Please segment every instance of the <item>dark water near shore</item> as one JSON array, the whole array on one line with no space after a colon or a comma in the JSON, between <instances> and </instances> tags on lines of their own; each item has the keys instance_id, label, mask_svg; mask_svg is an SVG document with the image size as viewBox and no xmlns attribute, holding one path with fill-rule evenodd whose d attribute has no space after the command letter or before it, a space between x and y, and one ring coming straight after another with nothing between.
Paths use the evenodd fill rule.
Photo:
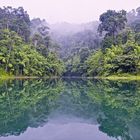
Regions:
<instances>
[{"instance_id":1,"label":"dark water near shore","mask_svg":"<svg viewBox=\"0 0 140 140\"><path fill-rule=\"evenodd\" d=\"M126 82L101 81L90 80L74 79L57 79L49 80L41 79L37 80L33 79L34 80L14 80L2 82L0 84L0 140L140 140L140 82L130 81L132 82L124 81Z\"/></svg>"}]
</instances>

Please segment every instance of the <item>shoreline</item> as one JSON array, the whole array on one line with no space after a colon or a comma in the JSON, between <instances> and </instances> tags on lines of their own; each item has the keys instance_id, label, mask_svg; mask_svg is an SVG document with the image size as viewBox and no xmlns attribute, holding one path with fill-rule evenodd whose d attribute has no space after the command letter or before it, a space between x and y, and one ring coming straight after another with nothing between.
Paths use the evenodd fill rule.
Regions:
<instances>
[{"instance_id":1,"label":"shoreline","mask_svg":"<svg viewBox=\"0 0 140 140\"><path fill-rule=\"evenodd\" d=\"M140 75L130 75L126 76L122 75L123 76L119 75L120 76L116 75L111 75L113 76L106 76L108 77L100 76L102 77L98 76L100 77L94 77L97 79L110 80L114 81L117 80L122 80L135 81L140 81Z\"/></svg>"},{"instance_id":2,"label":"shoreline","mask_svg":"<svg viewBox=\"0 0 140 140\"><path fill-rule=\"evenodd\" d=\"M129 76L125 75L127 76L123 75L122 76L120 75L113 75L111 76L100 76L90 77L74 76L49 76L51 77L47 76L46 77L30 76L2 76L1 75L0 80L4 80L17 79L56 79L60 78L65 79L72 79L70 78L75 79L92 79L107 80L113 80L111 81L116 80L124 80L135 81L139 81L140 79L140 75L127 75Z\"/></svg>"},{"instance_id":3,"label":"shoreline","mask_svg":"<svg viewBox=\"0 0 140 140\"><path fill-rule=\"evenodd\" d=\"M46 77L48 76L44 77L32 76L2 76L4 77L0 77L0 79L4 80L15 79L42 79L43 78L50 79L61 78L59 77L54 76L52 77Z\"/></svg>"}]
</instances>

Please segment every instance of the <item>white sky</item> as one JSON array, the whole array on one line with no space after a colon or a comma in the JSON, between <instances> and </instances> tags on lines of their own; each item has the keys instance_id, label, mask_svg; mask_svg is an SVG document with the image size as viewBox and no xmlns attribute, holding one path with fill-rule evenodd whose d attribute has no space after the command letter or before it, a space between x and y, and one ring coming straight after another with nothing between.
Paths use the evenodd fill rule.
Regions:
<instances>
[{"instance_id":1,"label":"white sky","mask_svg":"<svg viewBox=\"0 0 140 140\"><path fill-rule=\"evenodd\" d=\"M30 16L30 18L39 17L42 19L47 19L45 20L49 23L63 22L64 21L72 23L80 23L87 22L100 19L99 18L99 15L109 9L121 10L123 9L129 11L132 9L137 9L135 8L140 7L140 0L0 0L0 5L1 7L6 6L10 6L14 7L23 6Z\"/></svg>"}]
</instances>

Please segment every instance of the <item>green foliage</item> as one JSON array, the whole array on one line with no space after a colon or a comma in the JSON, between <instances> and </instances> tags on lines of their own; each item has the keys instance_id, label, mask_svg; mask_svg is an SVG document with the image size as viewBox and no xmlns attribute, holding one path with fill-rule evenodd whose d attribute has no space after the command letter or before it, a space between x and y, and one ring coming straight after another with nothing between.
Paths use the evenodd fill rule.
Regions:
<instances>
[{"instance_id":1,"label":"green foliage","mask_svg":"<svg viewBox=\"0 0 140 140\"><path fill-rule=\"evenodd\" d=\"M6 71L1 68L0 71L0 79L7 79L10 75L12 78L12 75L11 74L6 72Z\"/></svg>"},{"instance_id":2,"label":"green foliage","mask_svg":"<svg viewBox=\"0 0 140 140\"><path fill-rule=\"evenodd\" d=\"M140 44L140 32L138 33L136 33L135 36L135 41L139 46Z\"/></svg>"},{"instance_id":3,"label":"green foliage","mask_svg":"<svg viewBox=\"0 0 140 140\"><path fill-rule=\"evenodd\" d=\"M111 47L114 43L115 45L117 40L118 41L120 42L120 38L118 37L117 36L120 31L124 29L127 21L126 15L126 11L122 10L122 11L117 12L113 10L108 10L108 11L104 13L100 16L100 20L101 22L98 27L98 31L102 36L103 32L105 35L104 40L102 42L102 49L105 50L105 49Z\"/></svg>"},{"instance_id":4,"label":"green foliage","mask_svg":"<svg viewBox=\"0 0 140 140\"><path fill-rule=\"evenodd\" d=\"M114 45L114 41L112 36L108 36L104 37L104 40L102 42L102 49L104 52L106 48L110 48L112 45L113 43Z\"/></svg>"},{"instance_id":5,"label":"green foliage","mask_svg":"<svg viewBox=\"0 0 140 140\"><path fill-rule=\"evenodd\" d=\"M49 52L49 49L53 47L51 37L50 39L49 32L49 26L48 28L47 24L45 20L40 20L40 18L36 18L36 19L31 20L31 42L37 51L43 55L44 57L48 57L47 56Z\"/></svg>"},{"instance_id":6,"label":"green foliage","mask_svg":"<svg viewBox=\"0 0 140 140\"><path fill-rule=\"evenodd\" d=\"M139 28L135 28L135 31L131 26L129 27L125 27L126 21L127 21L126 16L126 12L124 11L117 12L110 10L105 13L103 13L100 17L101 24L99 25L98 30L101 33L105 32L105 36L102 42L102 47L100 52L100 50L90 56L89 57L86 63L87 63L88 66L87 73L89 76L102 75L106 76L113 75L127 74L138 75L140 74L140 46L140 41Z\"/></svg>"},{"instance_id":7,"label":"green foliage","mask_svg":"<svg viewBox=\"0 0 140 140\"><path fill-rule=\"evenodd\" d=\"M85 63L87 64L87 74L90 76L96 76L97 74L101 74L102 72L102 65L103 61L102 63L103 57L102 59L103 54L101 50L98 50L98 51L94 53L89 57Z\"/></svg>"},{"instance_id":8,"label":"green foliage","mask_svg":"<svg viewBox=\"0 0 140 140\"><path fill-rule=\"evenodd\" d=\"M46 57L43 56L28 44L25 44L19 36L14 32L6 29L7 30L1 30L0 32L1 36L0 37L0 60L1 68L5 69L6 72L11 73L17 76L56 76L61 75L62 72L64 68L63 64L56 56L51 54L51 53Z\"/></svg>"},{"instance_id":9,"label":"green foliage","mask_svg":"<svg viewBox=\"0 0 140 140\"><path fill-rule=\"evenodd\" d=\"M4 81L0 86L0 136L16 135L17 136L24 132L29 126L32 127L37 127L38 125L42 125L48 118L48 114L57 107L56 102L56 101L64 87L61 81L59 79L56 83L56 80L16 80L12 81Z\"/></svg>"},{"instance_id":10,"label":"green foliage","mask_svg":"<svg viewBox=\"0 0 140 140\"><path fill-rule=\"evenodd\" d=\"M117 82L105 81L100 81L93 83L91 82L89 87L88 94L89 98L94 102L98 102L100 104L101 108L101 109L104 113L99 114L98 119L97 118L99 125L100 123L99 130L101 130L103 132L108 134L109 136L117 138L120 137L123 139L131 140L130 128L128 124L131 122L132 123L136 121L137 119L137 114L139 117L140 99L139 101L140 94L139 82L121 82L115 81Z\"/></svg>"},{"instance_id":11,"label":"green foliage","mask_svg":"<svg viewBox=\"0 0 140 140\"><path fill-rule=\"evenodd\" d=\"M87 62L88 66L88 70L87 71L88 75L92 76L95 75L106 75L119 74L124 73L139 74L140 72L140 47L139 45L134 43L130 41L130 42L127 43L123 45L114 45L110 48L107 48L105 52L106 53L101 53L101 51L100 50L88 58Z\"/></svg>"},{"instance_id":12,"label":"green foliage","mask_svg":"<svg viewBox=\"0 0 140 140\"><path fill-rule=\"evenodd\" d=\"M14 31L20 36L22 37L25 42L28 42L29 41L30 33L30 20L29 16L25 10L21 7L17 8L7 7L3 7L5 8L0 8L0 29L8 29Z\"/></svg>"},{"instance_id":13,"label":"green foliage","mask_svg":"<svg viewBox=\"0 0 140 140\"><path fill-rule=\"evenodd\" d=\"M18 76L57 76L62 75L65 70L64 76L69 76L87 76L105 75L105 76L118 74L122 74L127 73L136 75L140 73L140 47L139 8L134 13L130 13L126 14L126 11L122 10L117 12L113 10L109 10L100 16L100 23L98 27L98 32L105 36L101 39L96 31L85 30L75 34L67 36L63 36L62 40L57 37L56 38L64 50L61 50L55 42L51 38L49 34L49 28L47 22L38 18L30 21L29 15L27 13L22 7L16 8L9 7L5 7L0 9L0 68L6 72ZM133 21L128 20L127 28L126 25L127 20L126 15L129 19L129 16L135 17ZM59 52L61 57L64 61L64 65L56 53Z\"/></svg>"},{"instance_id":14,"label":"green foliage","mask_svg":"<svg viewBox=\"0 0 140 140\"><path fill-rule=\"evenodd\" d=\"M50 54L49 52L47 59L46 57L47 61L46 63L47 65L46 71L48 75L59 76L60 76L65 69L65 67L63 63L56 55L56 54L51 52Z\"/></svg>"},{"instance_id":15,"label":"green foliage","mask_svg":"<svg viewBox=\"0 0 140 140\"><path fill-rule=\"evenodd\" d=\"M0 136L3 137L14 135L16 135L18 139L29 127L38 129L43 126L54 117L57 119L59 117L59 121L62 113L63 120L68 117L80 119L85 120L86 123L95 124L99 128L98 130L105 133L107 135L114 139L118 139L131 140L137 136L138 140L140 138L139 134L140 126L140 85L139 81L124 82L103 80L105 81L95 80L79 79L66 79L64 80L57 79L49 80L34 80L12 80L3 82L0 86ZM134 133L132 133L136 130L139 130Z\"/></svg>"},{"instance_id":16,"label":"green foliage","mask_svg":"<svg viewBox=\"0 0 140 140\"><path fill-rule=\"evenodd\" d=\"M105 31L106 33L107 31L107 35L112 36L114 37L118 32L119 31L125 28L125 25L127 21L126 15L126 11L122 10L122 11L117 12L113 10L108 10L107 12L103 13L100 17L101 24L99 25L98 30L101 34Z\"/></svg>"},{"instance_id":17,"label":"green foliage","mask_svg":"<svg viewBox=\"0 0 140 140\"><path fill-rule=\"evenodd\" d=\"M49 47L51 47L50 40L51 40L48 34L48 30L49 28L44 25L39 25L33 26L28 14L27 13L22 7L17 8L7 7L3 7L5 8L0 8L0 69L5 70L6 73L8 73L12 74L16 76L56 76L61 75L63 70L64 70L64 66L61 60L54 54L49 50ZM36 28L37 30L38 31L33 33L33 29L35 32ZM5 73L0 73L3 74ZM32 36L31 35L32 32Z\"/></svg>"}]
</instances>

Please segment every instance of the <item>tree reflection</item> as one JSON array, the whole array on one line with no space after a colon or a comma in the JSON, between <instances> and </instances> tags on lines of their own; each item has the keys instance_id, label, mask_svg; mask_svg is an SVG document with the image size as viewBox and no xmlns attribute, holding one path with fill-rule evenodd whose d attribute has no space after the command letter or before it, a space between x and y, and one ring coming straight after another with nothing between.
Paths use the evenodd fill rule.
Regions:
<instances>
[{"instance_id":1,"label":"tree reflection","mask_svg":"<svg viewBox=\"0 0 140 140\"><path fill-rule=\"evenodd\" d=\"M92 124L99 124L99 130L105 133L109 136L124 140L135 140L140 139L140 136L138 136L138 132L133 130L140 130L140 83L133 81L128 82L110 81L85 80L77 79L65 79L61 80L20 80L8 81L0 84L0 136L14 135L18 135L22 133L29 127L35 127L42 126L47 123L49 115L54 112L61 114L59 115L64 114L68 116L75 116L87 120Z\"/></svg>"},{"instance_id":2,"label":"tree reflection","mask_svg":"<svg viewBox=\"0 0 140 140\"><path fill-rule=\"evenodd\" d=\"M47 119L49 112L55 108L56 108L55 103L56 100L63 88L63 85L61 81L56 81L30 80L16 80L12 81L4 82L0 87L0 134L1 136L14 135L18 135L26 130L28 126L33 127L37 127L41 125L43 125L43 123L47 121Z\"/></svg>"}]
</instances>

